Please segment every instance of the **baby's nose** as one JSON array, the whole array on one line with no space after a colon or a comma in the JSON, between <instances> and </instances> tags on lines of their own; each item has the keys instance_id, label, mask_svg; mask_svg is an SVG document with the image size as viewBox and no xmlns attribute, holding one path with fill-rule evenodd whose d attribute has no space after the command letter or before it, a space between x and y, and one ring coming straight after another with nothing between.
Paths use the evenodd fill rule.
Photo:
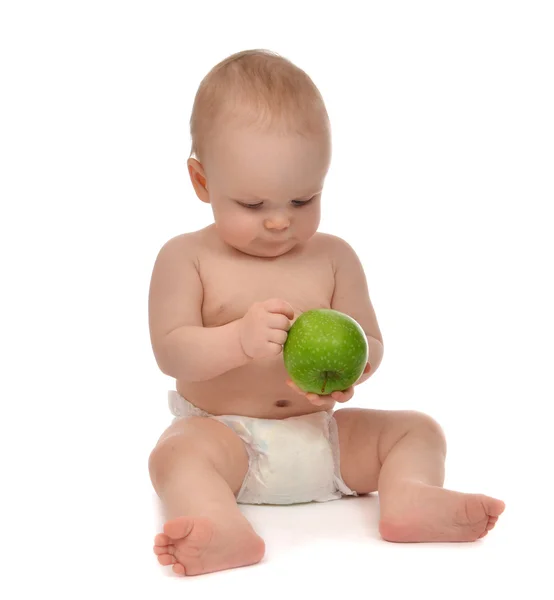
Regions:
<instances>
[{"instance_id":1,"label":"baby's nose","mask_svg":"<svg viewBox=\"0 0 554 600\"><path fill-rule=\"evenodd\" d=\"M283 230L289 227L290 221L285 217L266 219L265 225L268 229Z\"/></svg>"}]
</instances>

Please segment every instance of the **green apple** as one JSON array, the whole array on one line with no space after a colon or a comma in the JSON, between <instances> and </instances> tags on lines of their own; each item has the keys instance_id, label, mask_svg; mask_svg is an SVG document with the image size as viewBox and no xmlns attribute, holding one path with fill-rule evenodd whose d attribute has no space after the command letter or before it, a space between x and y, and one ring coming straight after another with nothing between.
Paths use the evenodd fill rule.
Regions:
<instances>
[{"instance_id":1,"label":"green apple","mask_svg":"<svg viewBox=\"0 0 554 600\"><path fill-rule=\"evenodd\" d=\"M367 363L368 357L368 346L366 336L361 326L351 317L341 312L331 309L312 309L300 315L290 328L283 350L285 367L292 381L305 392L327 395L335 391L344 391L359 379Z\"/></svg>"}]
</instances>

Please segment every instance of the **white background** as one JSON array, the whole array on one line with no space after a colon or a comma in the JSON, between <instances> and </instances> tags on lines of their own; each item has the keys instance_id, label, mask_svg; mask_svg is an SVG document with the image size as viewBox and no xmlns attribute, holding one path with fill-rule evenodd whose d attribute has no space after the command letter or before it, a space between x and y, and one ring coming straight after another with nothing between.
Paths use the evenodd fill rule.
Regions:
<instances>
[{"instance_id":1,"label":"white background","mask_svg":"<svg viewBox=\"0 0 554 600\"><path fill-rule=\"evenodd\" d=\"M0 10L1 296L1 561L0 596L27 599L50 591L58 598L290 597L481 598L510 591L536 598L551 598L552 491L553 311L554 24L552 3L535 1L305 2L3 2ZM188 121L196 86L211 67L232 52L255 47L274 49L308 71L323 93L333 125L334 155L324 194L321 230L346 238L362 259L385 341L385 359L375 376L358 389L350 405L426 411L442 424L450 441L446 487L501 497L508 505L495 530L482 542L463 545L395 545L378 539L376 497L289 508L245 507L268 546L265 562L251 568L183 580L158 565L150 547L161 523L147 468L148 454L170 419L165 393L174 383L158 371L149 345L147 299L150 274L158 249L172 236L210 224L211 210L194 196L185 165L189 150Z\"/></svg>"}]
</instances>

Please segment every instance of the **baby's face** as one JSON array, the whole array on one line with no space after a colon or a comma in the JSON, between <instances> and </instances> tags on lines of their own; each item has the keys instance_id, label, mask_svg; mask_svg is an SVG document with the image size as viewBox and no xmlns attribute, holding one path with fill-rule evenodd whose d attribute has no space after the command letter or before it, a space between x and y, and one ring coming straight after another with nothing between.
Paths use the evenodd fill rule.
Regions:
<instances>
[{"instance_id":1,"label":"baby's face","mask_svg":"<svg viewBox=\"0 0 554 600\"><path fill-rule=\"evenodd\" d=\"M306 241L313 236L319 226L321 195L331 156L330 138L324 134L308 138L295 134L282 134L259 131L255 128L228 126L212 140L204 161L208 192L218 233L226 243L247 254L264 257L275 257L286 253L298 244Z\"/></svg>"}]
</instances>

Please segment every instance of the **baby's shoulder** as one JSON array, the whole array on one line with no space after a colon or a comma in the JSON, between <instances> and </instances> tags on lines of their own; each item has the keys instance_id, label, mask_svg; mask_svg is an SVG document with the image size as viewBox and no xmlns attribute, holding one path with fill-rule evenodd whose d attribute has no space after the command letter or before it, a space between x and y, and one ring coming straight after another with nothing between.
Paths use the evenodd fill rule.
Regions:
<instances>
[{"instance_id":1,"label":"baby's shoulder","mask_svg":"<svg viewBox=\"0 0 554 600\"><path fill-rule=\"evenodd\" d=\"M344 252L344 251L352 248L348 242L339 236L328 233L321 232L317 232L313 239L313 249L319 253L323 250L325 254L330 254L331 256L335 256L337 252Z\"/></svg>"},{"instance_id":2,"label":"baby's shoulder","mask_svg":"<svg viewBox=\"0 0 554 600\"><path fill-rule=\"evenodd\" d=\"M160 255L180 255L184 257L196 257L201 249L207 244L205 230L197 230L199 231L188 232L176 235L164 243L159 252Z\"/></svg>"},{"instance_id":3,"label":"baby's shoulder","mask_svg":"<svg viewBox=\"0 0 554 600\"><path fill-rule=\"evenodd\" d=\"M339 236L327 233L318 232L317 237L314 236L316 243L314 249L319 256L324 256L328 258L335 269L344 264L349 265L358 263L360 259L354 247L347 241Z\"/></svg>"},{"instance_id":4,"label":"baby's shoulder","mask_svg":"<svg viewBox=\"0 0 554 600\"><path fill-rule=\"evenodd\" d=\"M333 246L339 243L344 242L340 237L332 234L318 231L313 238L315 242L325 246Z\"/></svg>"}]
</instances>

